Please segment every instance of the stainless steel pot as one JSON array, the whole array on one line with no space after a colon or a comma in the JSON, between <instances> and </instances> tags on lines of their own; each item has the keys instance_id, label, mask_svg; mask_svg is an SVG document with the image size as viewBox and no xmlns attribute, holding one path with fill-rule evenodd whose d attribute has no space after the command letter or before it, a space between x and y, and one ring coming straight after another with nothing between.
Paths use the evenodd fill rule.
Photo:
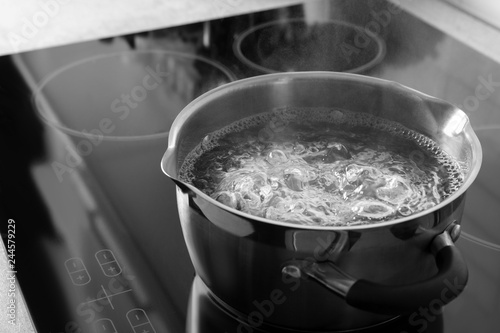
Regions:
<instances>
[{"instance_id":1,"label":"stainless steel pot","mask_svg":"<svg viewBox=\"0 0 500 333\"><path fill-rule=\"evenodd\" d=\"M305 330L347 330L379 324L404 313L412 313L421 307L434 309L451 301L464 289L468 275L466 264L453 242L458 238L466 191L479 171L482 155L480 144L464 112L449 104L393 82L353 74L326 72L302 72L264 75L230 83L210 91L193 101L178 115L171 128L168 148L162 160L162 170L178 185L177 194L179 214L186 243L197 274L212 292L214 298L242 320L241 333L268 325ZM244 117L286 105L291 106L339 108L372 114L398 122L433 139L446 151L458 160L466 173L462 187L439 204L415 215L376 224L346 227L314 227L274 221L246 214L215 201L191 185L178 180L178 171L185 157L207 134Z\"/></svg>"}]
</instances>

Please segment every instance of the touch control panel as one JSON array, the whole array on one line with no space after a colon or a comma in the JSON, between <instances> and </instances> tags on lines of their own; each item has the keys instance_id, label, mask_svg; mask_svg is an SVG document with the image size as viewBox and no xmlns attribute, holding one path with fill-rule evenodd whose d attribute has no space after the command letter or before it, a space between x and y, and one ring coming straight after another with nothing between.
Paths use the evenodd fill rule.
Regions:
<instances>
[{"instance_id":1,"label":"touch control panel","mask_svg":"<svg viewBox=\"0 0 500 333\"><path fill-rule=\"evenodd\" d=\"M77 286L82 286L88 284L91 280L89 273L83 262L81 258L70 258L65 262L65 266L68 273L73 284Z\"/></svg>"},{"instance_id":2,"label":"touch control panel","mask_svg":"<svg viewBox=\"0 0 500 333\"><path fill-rule=\"evenodd\" d=\"M106 250L101 250L96 253L95 256L100 266L102 271L105 275L109 277L113 277L119 275L122 271L120 266L111 250L104 249Z\"/></svg>"},{"instance_id":3,"label":"touch control panel","mask_svg":"<svg viewBox=\"0 0 500 333\"><path fill-rule=\"evenodd\" d=\"M130 310L127 314L127 318L129 322L135 333L151 333L155 332L155 331L147 315L144 310L138 308Z\"/></svg>"},{"instance_id":4,"label":"touch control panel","mask_svg":"<svg viewBox=\"0 0 500 333\"><path fill-rule=\"evenodd\" d=\"M137 277L127 274L111 249L103 249L96 252L93 258L73 257L66 260L64 264L68 277L75 289L75 294L81 300L75 308L81 322L80 326L88 327L82 332L97 333L116 333L120 332L143 333L156 333L154 326L145 310L139 307L132 286Z\"/></svg>"}]
</instances>

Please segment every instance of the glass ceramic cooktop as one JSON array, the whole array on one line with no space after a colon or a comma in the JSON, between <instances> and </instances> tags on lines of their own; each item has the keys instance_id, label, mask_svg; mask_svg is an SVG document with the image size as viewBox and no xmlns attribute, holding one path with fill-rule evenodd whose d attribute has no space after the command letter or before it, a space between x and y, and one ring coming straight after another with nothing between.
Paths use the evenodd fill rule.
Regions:
<instances>
[{"instance_id":1,"label":"glass ceramic cooktop","mask_svg":"<svg viewBox=\"0 0 500 333\"><path fill-rule=\"evenodd\" d=\"M3 153L1 203L4 220L13 219L16 224L16 262L17 278L36 330L41 333L253 332L280 331L265 325L252 325L232 317L216 302L200 279L196 277L182 236L176 207L175 186L160 172L160 161L167 144L168 127L178 111L202 92L232 80L279 71L310 69L352 72L392 80L458 105L467 113L484 149L483 165L478 177L467 193L461 236L456 244L463 254L469 267L469 280L466 290L442 310L438 299L434 305L397 318L383 325L362 330L368 332L497 332L500 326L500 181L497 175L500 162L500 65L494 62L394 5L387 6L383 1L358 2L332 9L331 19L342 20L342 29L318 25L295 34L283 20L299 19L311 26L301 6L292 7L172 28L30 52L2 58L1 115ZM29 101L32 92L43 92L44 98L36 100L43 111L41 116ZM334 41L333 31L352 36ZM7 245L7 227L2 226L2 235ZM55 118L62 126L54 127ZM372 32L357 36L366 29Z\"/></svg>"}]
</instances>

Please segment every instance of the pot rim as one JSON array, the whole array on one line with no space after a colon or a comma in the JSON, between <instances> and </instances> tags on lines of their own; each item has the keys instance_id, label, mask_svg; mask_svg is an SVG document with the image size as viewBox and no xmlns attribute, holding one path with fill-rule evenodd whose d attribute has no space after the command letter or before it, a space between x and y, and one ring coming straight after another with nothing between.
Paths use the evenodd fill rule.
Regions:
<instances>
[{"instance_id":1,"label":"pot rim","mask_svg":"<svg viewBox=\"0 0 500 333\"><path fill-rule=\"evenodd\" d=\"M172 124L168 139L168 147L161 161L161 169L168 177L172 178L186 186L197 195L220 208L238 216L268 224L296 229L333 231L369 229L382 228L414 220L434 212L448 205L464 194L478 175L482 161L482 152L481 145L477 136L470 125L469 119L465 112L453 104L393 81L358 74L337 72L315 71L272 73L238 80L222 85L203 94L188 104L178 115ZM451 195L444 200L430 208L406 217L380 222L349 226L330 226L306 225L290 222L272 220L243 212L220 203L192 185L183 182L169 172L166 161L176 157L176 147L179 130L184 122L192 116L192 110L196 110L202 105L217 99L226 94L228 90L234 90L259 84L259 83L280 81L284 82L294 79L326 78L333 77L359 82L390 87L394 90L405 92L417 95L428 102L454 108L457 112L461 112L467 121L465 125L470 127L468 138L472 146L471 168L463 184Z\"/></svg>"}]
</instances>

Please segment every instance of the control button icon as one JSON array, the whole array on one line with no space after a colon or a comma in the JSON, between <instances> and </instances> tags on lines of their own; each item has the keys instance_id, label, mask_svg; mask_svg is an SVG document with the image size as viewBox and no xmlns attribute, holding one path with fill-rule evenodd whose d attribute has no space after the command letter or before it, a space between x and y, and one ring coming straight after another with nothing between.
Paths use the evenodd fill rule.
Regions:
<instances>
[{"instance_id":1,"label":"control button icon","mask_svg":"<svg viewBox=\"0 0 500 333\"><path fill-rule=\"evenodd\" d=\"M111 250L105 249L97 252L96 252L95 256L97 260L101 265L106 263L116 261L114 255Z\"/></svg>"},{"instance_id":2,"label":"control button icon","mask_svg":"<svg viewBox=\"0 0 500 333\"><path fill-rule=\"evenodd\" d=\"M65 266L73 284L78 286L82 286L87 284L92 280L83 262L80 258L75 257L69 259L65 261Z\"/></svg>"},{"instance_id":3,"label":"control button icon","mask_svg":"<svg viewBox=\"0 0 500 333\"><path fill-rule=\"evenodd\" d=\"M96 252L95 256L104 274L109 277L113 277L121 274L122 270L112 251L107 249Z\"/></svg>"},{"instance_id":4,"label":"control button icon","mask_svg":"<svg viewBox=\"0 0 500 333\"><path fill-rule=\"evenodd\" d=\"M103 318L98 320L94 323L94 327L95 333L117 333L117 331L113 323L110 319L106 318Z\"/></svg>"},{"instance_id":5,"label":"control button icon","mask_svg":"<svg viewBox=\"0 0 500 333\"><path fill-rule=\"evenodd\" d=\"M121 269L117 262L112 262L102 265L101 267L105 275L110 276L110 277L115 276L121 273Z\"/></svg>"},{"instance_id":6,"label":"control button icon","mask_svg":"<svg viewBox=\"0 0 500 333\"><path fill-rule=\"evenodd\" d=\"M134 332L135 333L154 333L155 331L153 327L152 327L150 323L147 323L133 328Z\"/></svg>"},{"instance_id":7,"label":"control button icon","mask_svg":"<svg viewBox=\"0 0 500 333\"><path fill-rule=\"evenodd\" d=\"M85 270L85 266L80 258L71 258L67 260L66 259L65 265L68 272L71 273L77 272L83 270Z\"/></svg>"},{"instance_id":8,"label":"control button icon","mask_svg":"<svg viewBox=\"0 0 500 333\"><path fill-rule=\"evenodd\" d=\"M129 311L126 315L129 322L131 326L135 333L156 333L156 332L151 323L147 315L144 310L137 308Z\"/></svg>"}]
</instances>

